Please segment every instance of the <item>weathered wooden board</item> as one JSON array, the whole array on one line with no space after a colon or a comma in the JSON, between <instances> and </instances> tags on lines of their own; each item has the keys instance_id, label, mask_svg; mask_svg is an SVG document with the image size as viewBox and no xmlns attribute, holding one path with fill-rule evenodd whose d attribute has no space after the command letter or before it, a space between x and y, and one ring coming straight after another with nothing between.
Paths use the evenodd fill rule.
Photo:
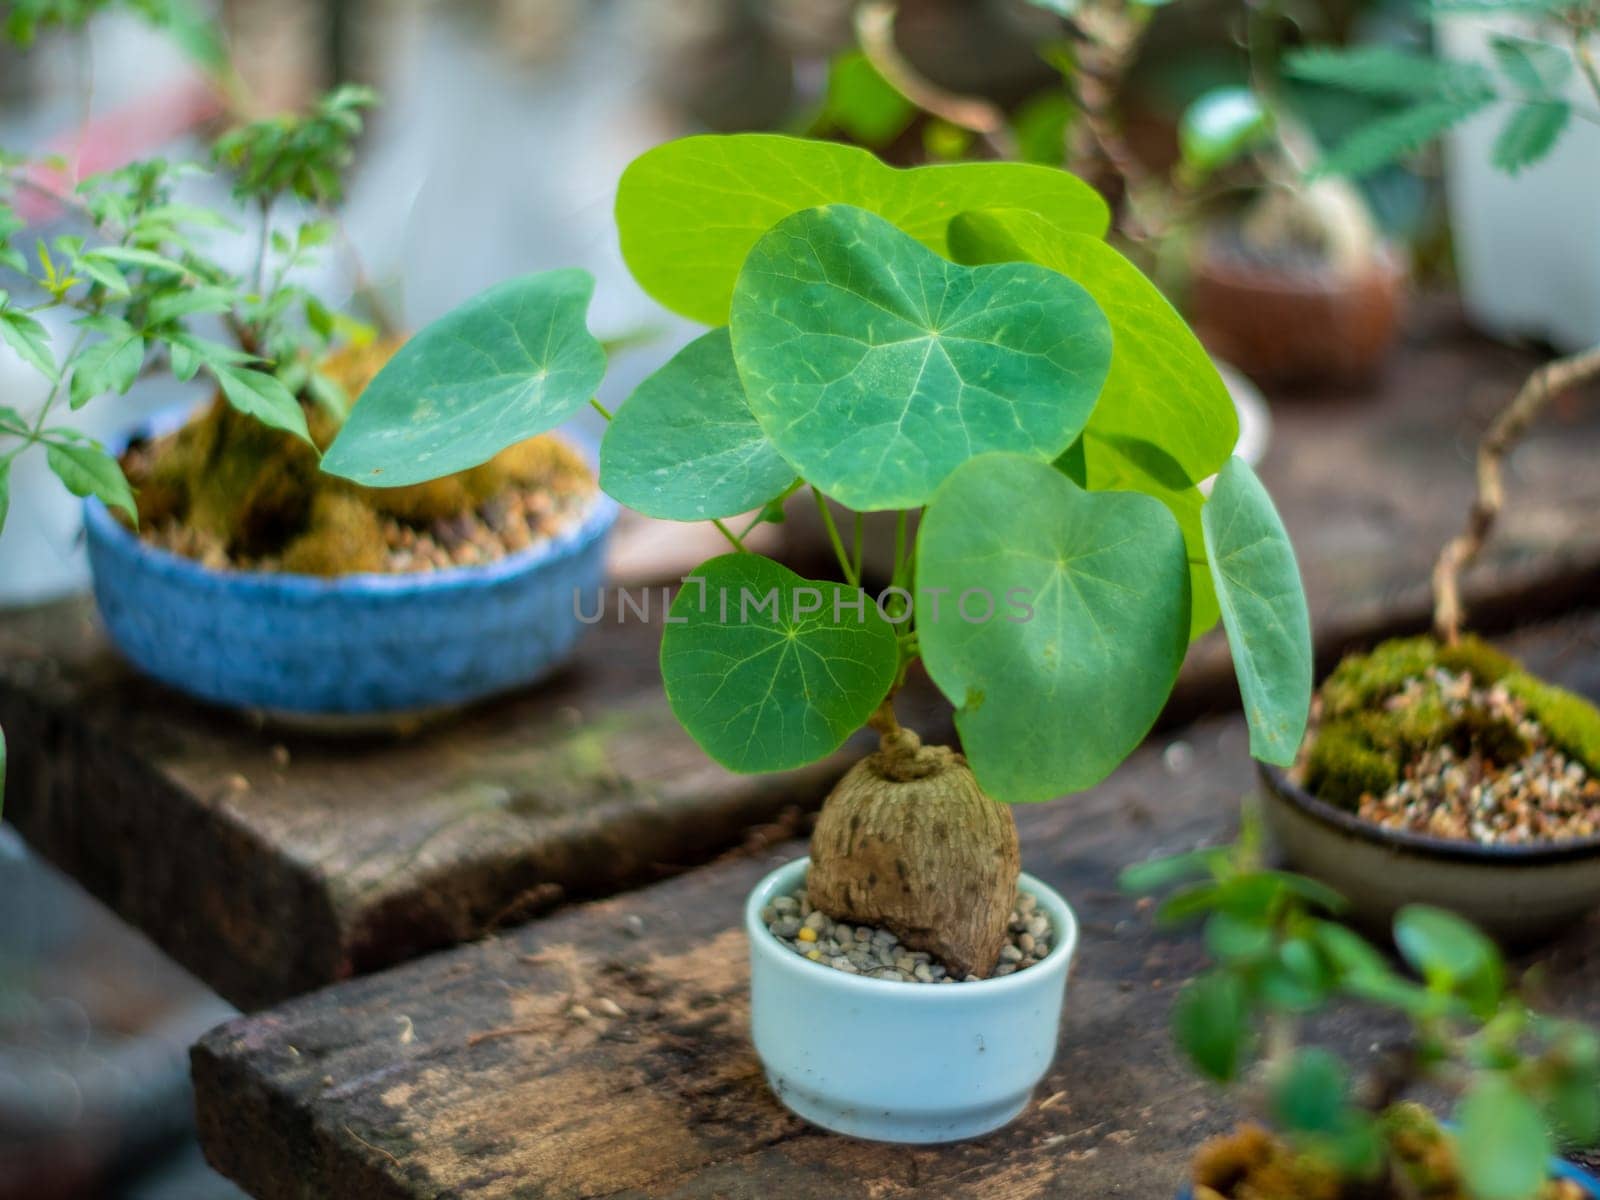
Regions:
<instances>
[{"instance_id":1,"label":"weathered wooden board","mask_svg":"<svg viewBox=\"0 0 1600 1200\"><path fill-rule=\"evenodd\" d=\"M1084 929L1057 1063L1023 1120L991 1138L946 1148L892 1149L820 1133L789 1115L769 1096L748 1039L747 968L739 915L746 891L770 865L804 852L800 842L702 869L630 895L573 909L488 941L324 991L214 1030L192 1054L202 1140L211 1162L261 1200L404 1198L775 1197L1134 1197L1157 1200L1173 1195L1188 1151L1229 1119L1210 1090L1190 1079L1170 1049L1166 1018L1174 989L1202 962L1196 939L1153 930L1147 908L1116 892L1114 877L1123 864L1226 837L1254 780L1239 719L1214 719L1142 749L1106 784L1072 800L1018 811L1027 868L1060 889L1076 907ZM1553 678L1600 696L1600 613L1511 640L1510 647ZM1589 922L1548 955L1549 990L1574 1011L1600 1018L1600 922ZM1328 1023L1328 1034L1353 1054L1366 1053L1375 1037L1370 1018L1358 1013Z\"/></svg>"},{"instance_id":2,"label":"weathered wooden board","mask_svg":"<svg viewBox=\"0 0 1600 1200\"><path fill-rule=\"evenodd\" d=\"M736 779L710 765L670 721L655 668L657 626L609 624L593 631L578 661L543 693L512 698L403 739L327 740L262 730L137 679L106 649L83 604L0 616L0 720L14 744L6 815L32 843L228 998L249 1008L462 940L573 896L593 896L702 862L743 841L753 830L820 803L836 764L777 780ZM1425 579L1433 551L1456 527L1471 491L1473 439L1533 360L1525 353L1466 338L1448 309L1430 308L1374 395L1294 400L1277 405L1275 438L1264 469L1300 551L1324 660L1361 639L1426 623ZM1508 626L1600 594L1600 405L1556 411L1513 461L1508 518L1467 592L1479 627ZM1232 670L1220 632L1194 647L1172 708L1174 719L1232 705ZM932 737L948 732L948 714L923 691L907 715ZM676 562L664 549L652 570Z\"/></svg>"}]
</instances>

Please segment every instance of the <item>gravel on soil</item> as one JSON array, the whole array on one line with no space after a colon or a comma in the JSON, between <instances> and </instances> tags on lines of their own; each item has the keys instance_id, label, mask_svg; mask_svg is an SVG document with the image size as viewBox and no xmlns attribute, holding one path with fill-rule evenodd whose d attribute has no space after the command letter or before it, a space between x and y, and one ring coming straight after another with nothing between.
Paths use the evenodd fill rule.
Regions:
<instances>
[{"instance_id":1,"label":"gravel on soil","mask_svg":"<svg viewBox=\"0 0 1600 1200\"><path fill-rule=\"evenodd\" d=\"M906 983L947 984L979 981L973 974L958 979L927 952L910 950L889 930L835 921L809 905L804 887L790 895L776 897L760 914L770 933L788 948L809 960L847 973ZM1051 952L1054 929L1033 895L1019 891L1008 927L1008 937L992 977L1009 975L1040 962Z\"/></svg>"}]
</instances>

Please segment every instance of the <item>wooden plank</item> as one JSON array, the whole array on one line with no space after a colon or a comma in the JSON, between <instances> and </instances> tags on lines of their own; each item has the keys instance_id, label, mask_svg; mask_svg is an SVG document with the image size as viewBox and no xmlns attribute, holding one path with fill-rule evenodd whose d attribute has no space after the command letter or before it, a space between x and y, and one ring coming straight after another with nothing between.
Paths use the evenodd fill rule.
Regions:
<instances>
[{"instance_id":1,"label":"wooden plank","mask_svg":"<svg viewBox=\"0 0 1600 1200\"><path fill-rule=\"evenodd\" d=\"M205 1037L192 1053L202 1142L213 1165L262 1200L402 1198L625 1197L950 1197L1171 1196L1194 1144L1225 1125L1231 1115L1177 1063L1168 1041L1167 1016L1174 989L1202 963L1196 938L1154 931L1147 907L1117 893L1114 876L1125 863L1225 837L1254 778L1241 721L1225 717L1144 747L1106 784L1069 801L1019 810L1027 868L1064 891L1084 926L1057 1063L1022 1120L988 1139L944 1148L892 1149L824 1134L793 1118L770 1097L748 1040L747 971L739 914L746 891L770 865L804 852L799 842L699 870L640 892L570 910L500 937L302 998L267 1014L235 1020ZM1600 612L1510 640L1507 646L1558 681L1600 694ZM1547 991L1573 1012L1600 1018L1600 923L1589 922L1547 956ZM1330 1019L1327 1034L1352 1053L1366 1053L1376 1034L1369 1013Z\"/></svg>"},{"instance_id":2,"label":"wooden plank","mask_svg":"<svg viewBox=\"0 0 1600 1200\"><path fill-rule=\"evenodd\" d=\"M543 693L514 697L403 739L334 740L286 736L206 708L134 677L105 646L83 604L0 616L0 720L14 743L6 816L41 850L226 997L249 1008L460 941L573 897L598 895L705 861L820 803L836 765L775 780L736 779L710 765L670 721L655 666L657 627L633 623L594 630L576 663ZM1470 494L1474 437L1532 362L1526 353L1464 338L1452 310L1429 305L1383 384L1371 395L1282 402L1275 407L1276 437L1264 469L1299 547L1324 660L1356 641L1426 623L1425 577L1434 550L1454 528ZM1555 412L1513 462L1507 520L1467 593L1480 629L1526 621L1600 593L1599 415L1580 404ZM1170 711L1175 720L1232 706L1233 673L1220 632L1194 647ZM948 736L948 712L924 689L907 716L930 736Z\"/></svg>"}]
</instances>

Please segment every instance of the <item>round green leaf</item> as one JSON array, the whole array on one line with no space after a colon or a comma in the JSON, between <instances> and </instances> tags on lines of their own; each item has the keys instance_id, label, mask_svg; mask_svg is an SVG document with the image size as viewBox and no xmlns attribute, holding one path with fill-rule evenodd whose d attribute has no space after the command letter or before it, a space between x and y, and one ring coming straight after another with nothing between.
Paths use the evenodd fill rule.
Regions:
<instances>
[{"instance_id":1,"label":"round green leaf","mask_svg":"<svg viewBox=\"0 0 1600 1200\"><path fill-rule=\"evenodd\" d=\"M1003 802L1040 801L1091 786L1109 774L1145 737L1170 692L1187 646L1189 593L1182 539L1173 519L1159 502L1137 493L1086 492L1049 465L1016 455L990 453L958 467L934 497L918 531L915 612L920 649L930 675L953 705L966 754L983 788ZM976 599L961 605L968 591L995 600L995 619L974 623L965 618L983 607Z\"/></svg>"},{"instance_id":2,"label":"round green leaf","mask_svg":"<svg viewBox=\"0 0 1600 1200\"><path fill-rule=\"evenodd\" d=\"M1108 206L1092 187L1064 171L1021 163L965 163L898 169L888 167L864 149L841 144L766 134L686 137L652 149L632 162L620 180L615 214L624 258L642 288L667 308L711 326L728 322L730 295L746 255L764 233L793 212L830 203L851 204L878 213L934 251L945 252L948 221L960 211L1002 204L1037 214L1058 231L1103 236L1109 224Z\"/></svg>"},{"instance_id":3,"label":"round green leaf","mask_svg":"<svg viewBox=\"0 0 1600 1200\"><path fill-rule=\"evenodd\" d=\"M1027 263L970 268L944 260L882 218L857 208L840 205L803 211L783 220L752 249L735 289L731 326L733 349L751 409L779 452L811 483L850 508L866 511L922 506L951 471L975 454L1001 449L1053 460L1074 441L1093 409L1111 357L1111 332L1091 297L1068 278Z\"/></svg>"},{"instance_id":4,"label":"round green leaf","mask_svg":"<svg viewBox=\"0 0 1600 1200\"><path fill-rule=\"evenodd\" d=\"M1091 294L1111 325L1114 349L1109 372L1078 449L1082 458L1080 483L1092 490L1140 490L1161 500L1179 521L1191 565L1191 638L1210 630L1219 615L1207 562L1200 517L1204 498L1195 485L1220 469L1238 442L1237 410L1213 361L1179 314L1152 283L1119 252L1096 238L1073 234L1063 236L1027 212L997 209L960 214L952 221L949 236L952 256L966 264L1029 261L1067 275Z\"/></svg>"},{"instance_id":5,"label":"round green leaf","mask_svg":"<svg viewBox=\"0 0 1600 1200\"><path fill-rule=\"evenodd\" d=\"M1482 1075L1457 1107L1458 1132L1455 1137L1458 1159L1464 1180L1475 1200L1530 1200L1548 1178L1548 1163L1553 1151L1552 1140L1538 1107L1509 1078L1501 1074Z\"/></svg>"},{"instance_id":6,"label":"round green leaf","mask_svg":"<svg viewBox=\"0 0 1600 1200\"><path fill-rule=\"evenodd\" d=\"M1179 1045L1202 1073L1213 1080L1226 1083L1236 1077L1247 1047L1246 1002L1244 991L1237 977L1225 971L1218 970L1196 978L1183 988L1174 1004L1173 1017L1174 1034Z\"/></svg>"},{"instance_id":7,"label":"round green leaf","mask_svg":"<svg viewBox=\"0 0 1600 1200\"><path fill-rule=\"evenodd\" d=\"M1453 913L1427 905L1413 904L1401 908L1394 920L1394 940L1403 957L1433 986L1456 992L1479 1012L1492 1011L1498 1002L1504 985L1505 964L1497 946L1475 926Z\"/></svg>"},{"instance_id":8,"label":"round green leaf","mask_svg":"<svg viewBox=\"0 0 1600 1200\"><path fill-rule=\"evenodd\" d=\"M1180 152L1185 164L1194 170L1208 173L1226 166L1265 138L1272 129L1272 116L1250 88L1237 86L1216 88L1203 94L1188 107L1181 118L1179 133Z\"/></svg>"},{"instance_id":9,"label":"round green leaf","mask_svg":"<svg viewBox=\"0 0 1600 1200\"><path fill-rule=\"evenodd\" d=\"M1201 516L1208 558L1234 662L1250 733L1250 752L1258 759L1285 767L1294 761L1305 731L1310 705L1313 665L1309 611L1293 549L1271 498L1247 463L1233 456L1221 471Z\"/></svg>"},{"instance_id":10,"label":"round green leaf","mask_svg":"<svg viewBox=\"0 0 1600 1200\"><path fill-rule=\"evenodd\" d=\"M719 329L693 341L641 384L609 425L600 452L601 485L613 498L646 515L677 520L703 520L741 513L765 504L795 480L795 471L775 450L751 413L735 367L727 329Z\"/></svg>"},{"instance_id":11,"label":"round green leaf","mask_svg":"<svg viewBox=\"0 0 1600 1200\"><path fill-rule=\"evenodd\" d=\"M661 665L667 697L676 717L714 760L737 772L763 772L800 767L830 754L863 724L886 695L899 665L895 630L862 591L829 581L810 581L757 554L735 553L710 560L689 577L672 605L662 642Z\"/></svg>"},{"instance_id":12,"label":"round green leaf","mask_svg":"<svg viewBox=\"0 0 1600 1200\"><path fill-rule=\"evenodd\" d=\"M322 461L323 470L371 486L403 486L426 481L480 465L507 447L556 427L589 403L604 374L605 351L584 325L594 280L585 272L566 268L507 281L464 303L411 338L369 384Z\"/></svg>"},{"instance_id":13,"label":"round green leaf","mask_svg":"<svg viewBox=\"0 0 1600 1200\"><path fill-rule=\"evenodd\" d=\"M1320 1047L1300 1047L1272 1081L1271 1095L1274 1114L1280 1127L1291 1132L1317 1134L1334 1134L1346 1125L1348 1116L1348 1073L1343 1063L1330 1052Z\"/></svg>"}]
</instances>

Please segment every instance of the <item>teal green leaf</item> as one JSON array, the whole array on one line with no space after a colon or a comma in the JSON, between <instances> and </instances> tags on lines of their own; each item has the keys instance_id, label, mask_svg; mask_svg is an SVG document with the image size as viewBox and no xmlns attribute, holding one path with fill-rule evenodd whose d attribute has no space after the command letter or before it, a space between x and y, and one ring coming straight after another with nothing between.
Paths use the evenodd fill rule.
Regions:
<instances>
[{"instance_id":1,"label":"teal green leaf","mask_svg":"<svg viewBox=\"0 0 1600 1200\"><path fill-rule=\"evenodd\" d=\"M1340 142L1315 168L1315 174L1358 177L1369 174L1428 144L1453 127L1477 113L1494 99L1493 92L1465 94L1444 99L1427 100L1379 118L1361 127Z\"/></svg>"},{"instance_id":2,"label":"teal green leaf","mask_svg":"<svg viewBox=\"0 0 1600 1200\"><path fill-rule=\"evenodd\" d=\"M1547 1179L1548 1163L1554 1149L1548 1129L1536 1105L1506 1075L1496 1073L1481 1076L1457 1106L1455 1141L1461 1172L1474 1200L1530 1200Z\"/></svg>"},{"instance_id":3,"label":"teal green leaf","mask_svg":"<svg viewBox=\"0 0 1600 1200\"><path fill-rule=\"evenodd\" d=\"M1032 212L1060 231L1103 236L1109 224L1109 210L1094 189L1062 170L1020 163L962 163L895 170L859 147L766 134L685 137L648 151L629 166L620 180L616 214L623 255L636 280L654 299L676 312L709 325L727 324L731 292L746 256L765 232L796 211L833 203L854 205L880 214L933 251L944 253L948 223L957 212L1000 204Z\"/></svg>"},{"instance_id":4,"label":"teal green leaf","mask_svg":"<svg viewBox=\"0 0 1600 1200\"><path fill-rule=\"evenodd\" d=\"M1214 363L1178 313L1147 278L1116 250L1095 238L1056 234L1026 213L1008 209L961 214L951 223L950 246L958 261L973 263L1031 261L1070 277L1092 295L1112 326L1113 358L1102 393L1085 429L1081 451L1090 490L1140 490L1166 503L1182 528L1190 564L1192 604L1191 638L1212 628L1219 614L1208 568L1200 517L1204 498L1195 485L1221 468L1238 441L1237 411Z\"/></svg>"},{"instance_id":5,"label":"teal green leaf","mask_svg":"<svg viewBox=\"0 0 1600 1200\"><path fill-rule=\"evenodd\" d=\"M1278 1127L1291 1132L1315 1134L1335 1134L1346 1124L1349 1116L1349 1079L1346 1067L1335 1055L1321 1047L1308 1046L1297 1049L1290 1060L1277 1072L1271 1084L1271 1102Z\"/></svg>"},{"instance_id":6,"label":"teal green leaf","mask_svg":"<svg viewBox=\"0 0 1600 1200\"><path fill-rule=\"evenodd\" d=\"M1294 760L1305 732L1310 705L1313 665L1309 612L1292 546L1268 493L1245 461L1234 456L1222 469L1201 515L1211 571L1229 641L1249 729L1252 755L1261 761L1287 766Z\"/></svg>"},{"instance_id":7,"label":"teal green leaf","mask_svg":"<svg viewBox=\"0 0 1600 1200\"><path fill-rule=\"evenodd\" d=\"M1493 96L1494 84L1488 70L1477 62L1454 62L1385 45L1375 44L1348 48L1313 47L1291 52L1285 59L1286 73L1300 80L1333 86L1375 97L1427 99L1455 96Z\"/></svg>"},{"instance_id":8,"label":"teal green leaf","mask_svg":"<svg viewBox=\"0 0 1600 1200\"><path fill-rule=\"evenodd\" d=\"M810 581L759 555L735 553L710 560L689 577L672 606L662 642L661 667L668 701L677 719L711 757L731 770L754 773L797 768L829 755L862 726L887 693L899 665L895 630L862 591L829 581Z\"/></svg>"},{"instance_id":9,"label":"teal green leaf","mask_svg":"<svg viewBox=\"0 0 1600 1200\"><path fill-rule=\"evenodd\" d=\"M1565 48L1550 43L1503 35L1491 38L1491 49L1502 72L1525 95L1534 99L1558 99L1573 71L1573 59Z\"/></svg>"},{"instance_id":10,"label":"teal green leaf","mask_svg":"<svg viewBox=\"0 0 1600 1200\"><path fill-rule=\"evenodd\" d=\"M1190 104L1181 118L1179 130L1180 151L1183 162L1194 172L1211 173L1229 165L1268 136L1273 124L1271 114L1251 89L1240 86L1226 86L1207 91Z\"/></svg>"},{"instance_id":11,"label":"teal green leaf","mask_svg":"<svg viewBox=\"0 0 1600 1200\"><path fill-rule=\"evenodd\" d=\"M1217 970L1194 979L1182 989L1174 1005L1173 1024L1176 1041L1198 1070L1215 1081L1225 1083L1236 1078L1248 1045L1247 1006L1244 991L1237 977L1228 972Z\"/></svg>"},{"instance_id":12,"label":"teal green leaf","mask_svg":"<svg viewBox=\"0 0 1600 1200\"><path fill-rule=\"evenodd\" d=\"M1571 106L1562 101L1528 102L1515 108L1495 139L1491 151L1491 162L1497 167L1513 175L1544 159L1553 148L1570 121Z\"/></svg>"},{"instance_id":13,"label":"teal green leaf","mask_svg":"<svg viewBox=\"0 0 1600 1200\"><path fill-rule=\"evenodd\" d=\"M795 479L795 471L774 449L751 412L734 363L728 331L720 328L690 343L639 386L608 427L600 452L601 486L618 501L649 516L686 521L726 517L762 506Z\"/></svg>"},{"instance_id":14,"label":"teal green leaf","mask_svg":"<svg viewBox=\"0 0 1600 1200\"><path fill-rule=\"evenodd\" d=\"M118 463L100 446L87 442L51 443L46 446L47 464L72 494L80 497L95 496L111 507L120 509L136 522L138 516L133 494Z\"/></svg>"},{"instance_id":15,"label":"teal green leaf","mask_svg":"<svg viewBox=\"0 0 1600 1200\"><path fill-rule=\"evenodd\" d=\"M50 345L50 338L43 325L35 318L17 309L0 309L0 338L12 347L18 355L53 383L60 377Z\"/></svg>"},{"instance_id":16,"label":"teal green leaf","mask_svg":"<svg viewBox=\"0 0 1600 1200\"><path fill-rule=\"evenodd\" d=\"M1227 848L1208 848L1165 857L1129 866L1121 871L1118 878L1118 885L1123 891L1140 895L1159 890L1169 885L1199 876L1211 876L1216 867L1226 861Z\"/></svg>"},{"instance_id":17,"label":"teal green leaf","mask_svg":"<svg viewBox=\"0 0 1600 1200\"><path fill-rule=\"evenodd\" d=\"M216 362L206 364L220 385L229 404L239 411L254 417L265 425L288 432L310 443L311 439L304 411L299 402L276 377L265 372Z\"/></svg>"},{"instance_id":18,"label":"teal green leaf","mask_svg":"<svg viewBox=\"0 0 1600 1200\"><path fill-rule=\"evenodd\" d=\"M1464 998L1480 1016L1493 1013L1504 990L1505 968L1499 949L1485 934L1456 914L1420 903L1403 906L1394 919L1394 940L1402 956L1421 973L1431 988L1447 990Z\"/></svg>"},{"instance_id":19,"label":"teal green leaf","mask_svg":"<svg viewBox=\"0 0 1600 1200\"><path fill-rule=\"evenodd\" d=\"M467 301L411 338L370 382L323 460L323 470L371 486L401 486L427 481L480 465L507 447L557 427L590 402L604 375L607 356L584 324L594 286L591 275L566 268L507 281Z\"/></svg>"},{"instance_id":20,"label":"teal green leaf","mask_svg":"<svg viewBox=\"0 0 1600 1200\"><path fill-rule=\"evenodd\" d=\"M859 208L837 205L793 214L778 224L750 253L735 290L731 329L734 354L751 409L776 448L806 480L853 509L865 511L923 506L951 470L977 453L1004 450L1053 460L1077 438L1098 397L1113 352L1107 323L1087 291L1057 273L1024 262L971 268L943 259L882 218Z\"/></svg>"},{"instance_id":21,"label":"teal green leaf","mask_svg":"<svg viewBox=\"0 0 1600 1200\"><path fill-rule=\"evenodd\" d=\"M929 675L953 705L966 756L987 793L1004 802L1040 801L1091 786L1107 776L1145 737L1170 692L1187 646L1189 592L1181 535L1169 513L1155 499L1134 493L1084 491L1048 464L1016 455L990 453L958 467L933 498L919 527L914 595L918 641ZM994 619L978 622L985 596L994 599Z\"/></svg>"}]
</instances>

